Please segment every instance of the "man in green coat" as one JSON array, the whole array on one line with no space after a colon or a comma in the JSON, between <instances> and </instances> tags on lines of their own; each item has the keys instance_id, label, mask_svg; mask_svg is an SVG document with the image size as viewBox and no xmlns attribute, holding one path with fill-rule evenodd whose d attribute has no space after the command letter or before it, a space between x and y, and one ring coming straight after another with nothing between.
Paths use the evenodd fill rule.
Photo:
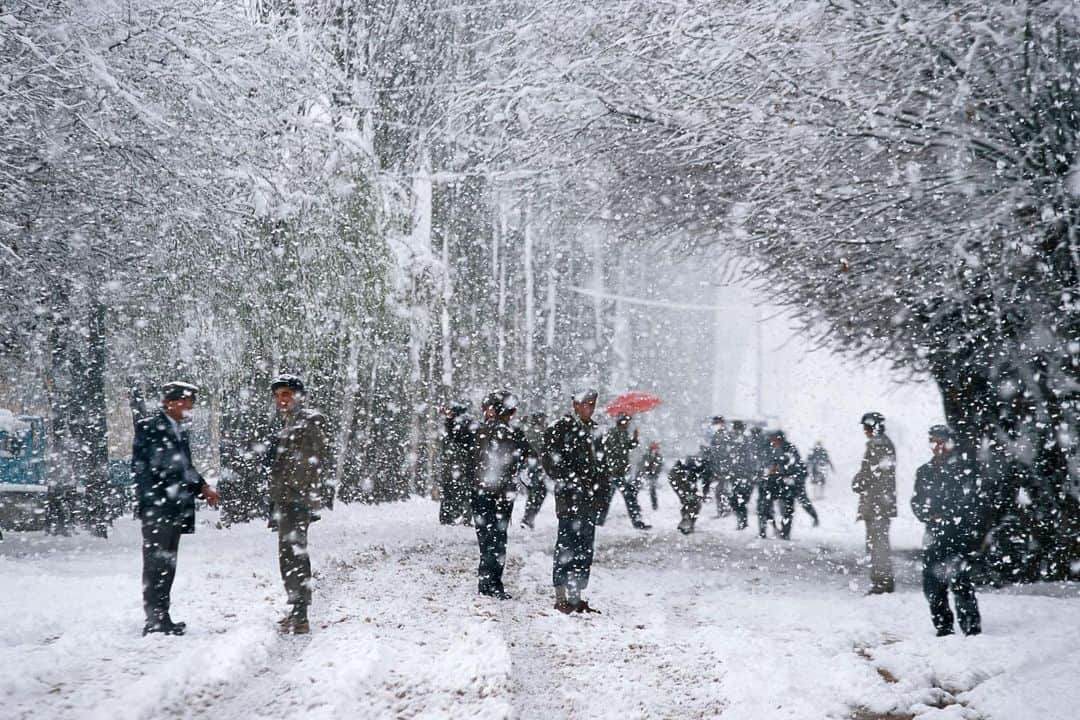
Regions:
<instances>
[{"instance_id":1,"label":"man in green coat","mask_svg":"<svg viewBox=\"0 0 1080 720\"><path fill-rule=\"evenodd\" d=\"M311 601L311 566L308 551L308 530L314 514L321 509L324 493L324 482L330 475L329 449L324 418L318 411L304 406L305 390L303 381L295 375L282 374L272 382L271 389L280 421L280 426L269 450L271 517L271 527L277 527L279 564L291 611L278 623L283 632L301 634L309 633L308 609Z\"/></svg>"},{"instance_id":2,"label":"man in green coat","mask_svg":"<svg viewBox=\"0 0 1080 720\"><path fill-rule=\"evenodd\" d=\"M895 588L890 555L889 530L891 519L896 517L896 456L893 444L885 432L885 418L878 412L869 412L862 415L861 422L867 441L863 460L859 471L852 480L852 490L859 496L858 519L864 521L866 528L866 546L871 564L871 587L868 594L892 593Z\"/></svg>"}]
</instances>

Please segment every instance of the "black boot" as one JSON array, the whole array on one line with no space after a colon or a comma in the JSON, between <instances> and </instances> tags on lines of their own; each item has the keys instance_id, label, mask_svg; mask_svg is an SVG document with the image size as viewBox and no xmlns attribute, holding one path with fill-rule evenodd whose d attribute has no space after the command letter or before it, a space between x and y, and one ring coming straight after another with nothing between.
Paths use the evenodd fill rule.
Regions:
<instances>
[{"instance_id":1,"label":"black boot","mask_svg":"<svg viewBox=\"0 0 1080 720\"><path fill-rule=\"evenodd\" d=\"M184 635L186 631L186 624L182 622L173 622L169 616L166 614L162 617L149 620L145 623L143 631L143 636L160 633L165 635L180 636Z\"/></svg>"},{"instance_id":2,"label":"black boot","mask_svg":"<svg viewBox=\"0 0 1080 720\"><path fill-rule=\"evenodd\" d=\"M299 603L293 607L292 617L292 621L287 631L291 634L309 634L310 628L308 617L307 604Z\"/></svg>"}]
</instances>

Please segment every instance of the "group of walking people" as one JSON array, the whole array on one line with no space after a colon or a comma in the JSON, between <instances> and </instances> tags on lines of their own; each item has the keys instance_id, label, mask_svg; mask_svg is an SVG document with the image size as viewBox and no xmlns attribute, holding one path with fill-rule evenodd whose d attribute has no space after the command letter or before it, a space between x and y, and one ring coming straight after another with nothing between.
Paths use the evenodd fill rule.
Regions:
<instances>
[{"instance_id":1,"label":"group of walking people","mask_svg":"<svg viewBox=\"0 0 1080 720\"><path fill-rule=\"evenodd\" d=\"M611 429L601 435L593 418L598 394L591 389L573 397L572 411L548 428L543 414L531 414L519 428L512 422L518 401L506 390L489 395L482 404L482 419L474 422L463 403L447 410L440 515L443 523L471 523L475 526L480 550L479 591L485 595L508 599L502 580L507 534L519 481L526 479L527 504L521 526L531 529L547 494L545 474L553 480L558 528L552 562L556 608L565 613L594 611L580 595L588 585L596 527L604 522L615 493L621 491L634 527L650 529L643 519L637 493L647 486L653 510L658 508L657 487L665 465L658 441L650 442L631 473L630 454L638 444L638 431L629 432L631 416L619 415ZM737 530L749 527L748 506L755 491L759 537L766 538L771 525L777 538L789 539L796 506L802 506L817 526L820 518L807 493L807 480L821 492L833 466L826 449L818 441L804 460L784 432L718 416L712 419L709 438L697 453L675 461L667 477L680 503L680 532L692 533L705 499L714 496L718 515L735 514ZM976 465L957 450L951 429L937 424L928 431L932 458L918 469L911 506L916 517L927 526L922 579L934 626L940 636L954 632L954 618L947 595L952 591L961 632L979 634L981 623L970 570L979 539L980 498ZM889 536L891 521L897 515L896 452L880 412L867 412L859 419L866 441L863 459L850 487L859 499L857 519L865 523L865 540L870 569L869 595L895 591Z\"/></svg>"},{"instance_id":2,"label":"group of walking people","mask_svg":"<svg viewBox=\"0 0 1080 720\"><path fill-rule=\"evenodd\" d=\"M806 484L809 476L824 483L825 467L831 468L831 463L823 447L818 444L810 455L811 463L803 463L797 448L789 441L782 430L766 430L758 425L735 419L729 424L723 416L714 416L711 421L710 437L697 453L678 460L669 473L669 481L680 502L682 519L677 529L684 533L692 533L704 502L714 497L718 516L734 514L738 531L749 526L748 508L752 495L757 491L756 508L759 536L765 538L770 525L778 538L790 539L796 504L801 505L817 525L820 519L807 493Z\"/></svg>"}]
</instances>

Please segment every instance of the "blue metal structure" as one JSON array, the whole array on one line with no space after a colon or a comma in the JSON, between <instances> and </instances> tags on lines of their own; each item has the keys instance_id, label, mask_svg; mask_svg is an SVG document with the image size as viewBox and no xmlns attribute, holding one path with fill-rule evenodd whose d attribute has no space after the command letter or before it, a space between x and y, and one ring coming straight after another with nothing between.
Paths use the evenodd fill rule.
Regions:
<instances>
[{"instance_id":1,"label":"blue metal structure","mask_svg":"<svg viewBox=\"0 0 1080 720\"><path fill-rule=\"evenodd\" d=\"M39 526L42 522L47 491L46 438L45 419L34 416L15 416L5 411L0 411L0 526L12 528L29 528Z\"/></svg>"}]
</instances>

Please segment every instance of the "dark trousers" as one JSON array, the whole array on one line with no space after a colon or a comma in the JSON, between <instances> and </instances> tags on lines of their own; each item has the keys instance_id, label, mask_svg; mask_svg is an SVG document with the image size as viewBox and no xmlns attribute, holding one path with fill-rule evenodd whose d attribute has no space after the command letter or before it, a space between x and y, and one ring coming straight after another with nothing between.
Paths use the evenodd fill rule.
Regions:
<instances>
[{"instance_id":1,"label":"dark trousers","mask_svg":"<svg viewBox=\"0 0 1080 720\"><path fill-rule=\"evenodd\" d=\"M746 528L748 524L748 515L747 506L753 491L753 483L740 480L736 480L733 484L730 502L737 519L737 528L742 529Z\"/></svg>"},{"instance_id":2,"label":"dark trousers","mask_svg":"<svg viewBox=\"0 0 1080 720\"><path fill-rule=\"evenodd\" d=\"M471 512L470 507L471 489L464 475L464 471L457 465L444 472L441 488L441 496L439 514L440 524L469 524Z\"/></svg>"},{"instance_id":3,"label":"dark trousers","mask_svg":"<svg viewBox=\"0 0 1080 720\"><path fill-rule=\"evenodd\" d=\"M279 567L288 597L288 603L296 608L307 608L311 601L311 566L308 551L308 533L312 514L308 508L295 505L279 508L275 505L277 516Z\"/></svg>"},{"instance_id":4,"label":"dark trousers","mask_svg":"<svg viewBox=\"0 0 1080 720\"><path fill-rule=\"evenodd\" d=\"M595 524L588 519L574 518L558 518L558 529L553 561L553 586L558 587L570 587L579 592L588 586L593 559L595 536Z\"/></svg>"},{"instance_id":5,"label":"dark trousers","mask_svg":"<svg viewBox=\"0 0 1080 720\"><path fill-rule=\"evenodd\" d=\"M932 545L923 550L923 590L929 604L933 624L939 633L953 632L954 616L949 606L948 591L952 590L956 607L956 615L963 634L978 634L981 630L981 620L973 583L970 576L969 553Z\"/></svg>"},{"instance_id":6,"label":"dark trousers","mask_svg":"<svg viewBox=\"0 0 1080 720\"><path fill-rule=\"evenodd\" d=\"M774 516L773 505L776 499L774 484L771 480L762 480L757 483L757 502L756 506L759 528L759 536L765 537L768 522L772 520Z\"/></svg>"},{"instance_id":7,"label":"dark trousers","mask_svg":"<svg viewBox=\"0 0 1080 720\"><path fill-rule=\"evenodd\" d=\"M725 516L732 511L731 499L733 480L730 475L725 474L716 479L714 490L717 517Z\"/></svg>"},{"instance_id":8,"label":"dark trousers","mask_svg":"<svg viewBox=\"0 0 1080 720\"><path fill-rule=\"evenodd\" d=\"M887 517L873 518L865 519L866 533L866 549L871 561L871 590L878 592L892 592L895 586L891 563L889 531L891 519Z\"/></svg>"},{"instance_id":9,"label":"dark trousers","mask_svg":"<svg viewBox=\"0 0 1080 720\"><path fill-rule=\"evenodd\" d=\"M695 484L687 483L671 483L680 503L681 520L678 526L679 530L685 534L693 532L696 521L701 509L702 502L701 497L697 494Z\"/></svg>"},{"instance_id":10,"label":"dark trousers","mask_svg":"<svg viewBox=\"0 0 1080 720\"><path fill-rule=\"evenodd\" d=\"M142 524L142 545L143 567L142 577L143 593L143 604L147 623L156 624L161 623L169 619L171 589L176 573L179 540L182 533L180 527L174 523L145 521Z\"/></svg>"},{"instance_id":11,"label":"dark trousers","mask_svg":"<svg viewBox=\"0 0 1080 720\"><path fill-rule=\"evenodd\" d=\"M796 504L796 493L795 489L789 486L783 485L783 480L777 482L781 487L778 493L778 497L781 513L781 520L779 532L780 537L784 539L790 539L790 536Z\"/></svg>"},{"instance_id":12,"label":"dark trousers","mask_svg":"<svg viewBox=\"0 0 1080 720\"><path fill-rule=\"evenodd\" d=\"M802 483L797 487L796 498L799 504L813 520L815 524L819 522L819 518L817 512L808 496L805 483Z\"/></svg>"},{"instance_id":13,"label":"dark trousers","mask_svg":"<svg viewBox=\"0 0 1080 720\"><path fill-rule=\"evenodd\" d=\"M634 525L641 522L642 513L638 497L639 488L633 480L623 476L617 476L612 478L603 511L598 520L597 524L601 526L605 524L611 503L617 491L622 493L629 517Z\"/></svg>"},{"instance_id":14,"label":"dark trousers","mask_svg":"<svg viewBox=\"0 0 1080 720\"><path fill-rule=\"evenodd\" d=\"M507 531L513 508L513 500L477 492L472 499L473 526L476 532L480 554L478 569L478 588L483 595L504 591L502 579L506 553L507 539Z\"/></svg>"},{"instance_id":15,"label":"dark trousers","mask_svg":"<svg viewBox=\"0 0 1080 720\"><path fill-rule=\"evenodd\" d=\"M524 517L524 521L531 525L532 521L536 518L548 493L547 488L542 471L537 468L529 470L528 475L530 484L527 489L527 499Z\"/></svg>"},{"instance_id":16,"label":"dark trousers","mask_svg":"<svg viewBox=\"0 0 1080 720\"><path fill-rule=\"evenodd\" d=\"M658 488L657 490L658 480L655 476L648 479L650 503L653 511L658 511Z\"/></svg>"}]
</instances>

